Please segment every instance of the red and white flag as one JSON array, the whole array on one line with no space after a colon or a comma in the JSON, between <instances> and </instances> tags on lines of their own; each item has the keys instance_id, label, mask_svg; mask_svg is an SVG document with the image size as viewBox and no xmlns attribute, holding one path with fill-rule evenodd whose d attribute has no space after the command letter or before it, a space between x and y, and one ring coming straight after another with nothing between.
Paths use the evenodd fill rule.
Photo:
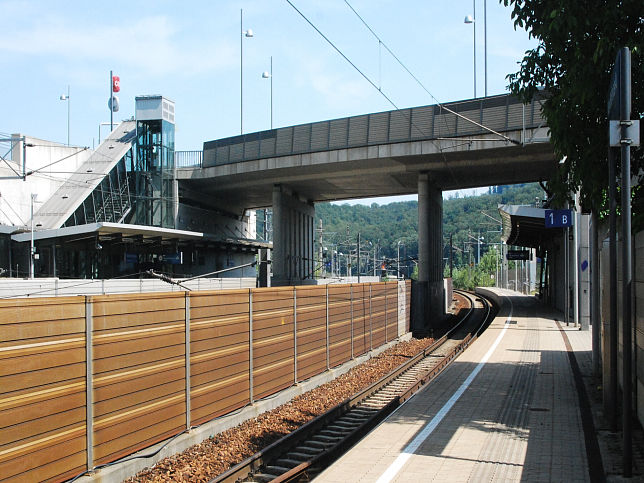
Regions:
<instances>
[{"instance_id":1,"label":"red and white flag","mask_svg":"<svg viewBox=\"0 0 644 483\"><path fill-rule=\"evenodd\" d=\"M115 92L119 92L120 90L120 80L119 76L112 76L112 91Z\"/></svg>"}]
</instances>

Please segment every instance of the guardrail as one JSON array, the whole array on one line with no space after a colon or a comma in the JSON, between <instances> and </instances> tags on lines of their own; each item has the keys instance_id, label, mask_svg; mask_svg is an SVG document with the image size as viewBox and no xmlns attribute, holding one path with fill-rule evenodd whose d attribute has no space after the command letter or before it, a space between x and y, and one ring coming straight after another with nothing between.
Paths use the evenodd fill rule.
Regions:
<instances>
[{"instance_id":1,"label":"guardrail","mask_svg":"<svg viewBox=\"0 0 644 483\"><path fill-rule=\"evenodd\" d=\"M174 156L174 162L176 168L202 167L203 151L194 151L175 151Z\"/></svg>"},{"instance_id":2,"label":"guardrail","mask_svg":"<svg viewBox=\"0 0 644 483\"><path fill-rule=\"evenodd\" d=\"M529 104L525 105L512 95L501 95L474 100L396 110L287 127L216 140L204 143L203 167L208 167L251 160L365 146L483 134L489 131L462 118L467 118L498 132L530 129L543 126L545 122L541 112L541 97L536 98ZM459 114L463 117L448 111L445 107Z\"/></svg>"}]
</instances>

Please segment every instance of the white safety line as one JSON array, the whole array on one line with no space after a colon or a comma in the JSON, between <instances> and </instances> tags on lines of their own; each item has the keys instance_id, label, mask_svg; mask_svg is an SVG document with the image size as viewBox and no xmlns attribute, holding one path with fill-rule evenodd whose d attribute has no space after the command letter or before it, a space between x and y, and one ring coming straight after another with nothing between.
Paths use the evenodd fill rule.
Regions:
<instances>
[{"instance_id":1,"label":"white safety line","mask_svg":"<svg viewBox=\"0 0 644 483\"><path fill-rule=\"evenodd\" d=\"M409 444L405 447L401 453L380 477L376 483L386 483L391 482L409 459L420 446L431 434L466 390L474 379L478 374L489 359L497 347L504 336L510 324L513 312L513 304L509 297L505 296L510 303L510 312L505 322L502 330L491 347L466 379L457 390L438 412L423 428Z\"/></svg>"}]
</instances>

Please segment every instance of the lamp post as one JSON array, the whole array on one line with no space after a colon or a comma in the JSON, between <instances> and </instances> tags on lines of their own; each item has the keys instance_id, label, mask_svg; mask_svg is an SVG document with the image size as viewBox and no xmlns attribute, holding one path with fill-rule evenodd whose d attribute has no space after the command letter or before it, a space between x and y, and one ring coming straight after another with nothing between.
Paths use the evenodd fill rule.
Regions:
<instances>
[{"instance_id":1,"label":"lamp post","mask_svg":"<svg viewBox=\"0 0 644 483\"><path fill-rule=\"evenodd\" d=\"M270 72L265 71L262 75L263 79L270 78L270 125L271 131L273 128L273 78L272 59L272 55L270 58Z\"/></svg>"},{"instance_id":2,"label":"lamp post","mask_svg":"<svg viewBox=\"0 0 644 483\"><path fill-rule=\"evenodd\" d=\"M240 9L240 134L243 134L243 40L244 36L250 38L254 36L252 29L249 29L245 31L243 29L243 9Z\"/></svg>"},{"instance_id":3,"label":"lamp post","mask_svg":"<svg viewBox=\"0 0 644 483\"><path fill-rule=\"evenodd\" d=\"M474 94L474 98L478 97L477 96L476 83L476 0L473 0L473 15L467 15L464 20L464 23L469 24L473 24L473 76Z\"/></svg>"},{"instance_id":4,"label":"lamp post","mask_svg":"<svg viewBox=\"0 0 644 483\"><path fill-rule=\"evenodd\" d=\"M67 146L71 145L70 144L70 87L68 84L67 89L67 94L60 95L59 99L62 101L66 101L67 103Z\"/></svg>"},{"instance_id":5,"label":"lamp post","mask_svg":"<svg viewBox=\"0 0 644 483\"><path fill-rule=\"evenodd\" d=\"M487 0L484 0L484 93L486 98L488 94L487 83L487 29L486 14L487 10L486 6Z\"/></svg>"},{"instance_id":6,"label":"lamp post","mask_svg":"<svg viewBox=\"0 0 644 483\"><path fill-rule=\"evenodd\" d=\"M464 20L464 23L469 24L473 24L473 42L474 54L473 56L474 60L474 97L477 98L476 89L476 0L473 0L473 15L467 15ZM483 17L484 25L484 94L487 98L488 93L487 84L487 24L486 19L487 15L487 0L484 0L484 19Z\"/></svg>"}]
</instances>

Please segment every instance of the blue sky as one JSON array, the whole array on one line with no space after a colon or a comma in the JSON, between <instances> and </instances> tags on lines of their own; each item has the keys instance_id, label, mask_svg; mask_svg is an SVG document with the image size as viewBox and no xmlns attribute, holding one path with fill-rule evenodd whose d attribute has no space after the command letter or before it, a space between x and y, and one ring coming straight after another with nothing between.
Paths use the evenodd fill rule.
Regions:
<instances>
[{"instance_id":1,"label":"blue sky","mask_svg":"<svg viewBox=\"0 0 644 483\"><path fill-rule=\"evenodd\" d=\"M244 133L270 128L270 81L262 78L273 55L273 118L276 127L392 109L394 107L356 71L284 0L150 1L0 0L3 24L0 48L4 68L0 81L0 133L20 133L63 143L67 140L67 104L58 97L71 87L71 144L91 147L98 142L99 123L108 121L109 71L121 77L120 112L115 114L115 121L133 116L135 95L160 93L176 102L176 150L201 150L203 142L240 133L240 9L243 9L244 29L253 29L254 38L243 38L244 108ZM472 13L473 1L348 0L369 25L440 102L473 98L473 25L463 23L464 16ZM392 58L342 0L290 0L401 108L436 103ZM514 31L509 9L494 1L487 2L488 58L488 95L506 92L506 74L516 71L524 52L536 44L524 31ZM477 26L477 94L483 95L483 0L476 0Z\"/></svg>"}]
</instances>

